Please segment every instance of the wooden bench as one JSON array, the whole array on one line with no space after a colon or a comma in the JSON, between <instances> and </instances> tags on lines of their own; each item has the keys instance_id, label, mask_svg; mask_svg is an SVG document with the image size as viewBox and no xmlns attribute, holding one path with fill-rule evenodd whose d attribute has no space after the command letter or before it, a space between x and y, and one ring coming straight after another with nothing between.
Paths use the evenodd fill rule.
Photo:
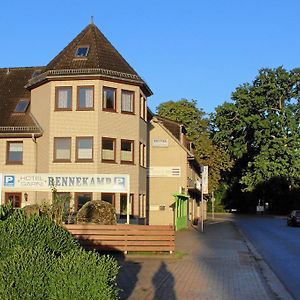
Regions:
<instances>
[{"instance_id":1,"label":"wooden bench","mask_svg":"<svg viewBox=\"0 0 300 300\"><path fill-rule=\"evenodd\" d=\"M86 224L82 225L78 224L70 224L64 226L72 235L79 239L80 244L87 249L93 249L105 251L121 251L126 253L130 251L139 251L137 252L148 251L163 252L167 251L171 253L175 250L175 234L173 226L163 225L120 225L108 225Z\"/></svg>"}]
</instances>

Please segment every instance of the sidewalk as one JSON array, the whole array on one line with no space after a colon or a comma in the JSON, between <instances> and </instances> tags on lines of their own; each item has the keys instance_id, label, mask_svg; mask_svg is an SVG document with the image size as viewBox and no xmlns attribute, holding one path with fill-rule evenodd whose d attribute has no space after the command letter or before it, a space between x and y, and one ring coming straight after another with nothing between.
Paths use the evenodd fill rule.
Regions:
<instances>
[{"instance_id":1,"label":"sidewalk","mask_svg":"<svg viewBox=\"0 0 300 300\"><path fill-rule=\"evenodd\" d=\"M198 228L192 228L176 233L176 251L187 254L180 259L165 255L160 257L144 256L139 257L130 255L119 259L121 267L117 280L119 288L123 289L120 299L172 299L187 300L192 299L227 300L251 300L280 299L280 295L276 295L267 282L262 273L259 264L250 251L242 235L230 220L220 219L213 221L208 221L205 225L204 234Z\"/></svg>"}]
</instances>

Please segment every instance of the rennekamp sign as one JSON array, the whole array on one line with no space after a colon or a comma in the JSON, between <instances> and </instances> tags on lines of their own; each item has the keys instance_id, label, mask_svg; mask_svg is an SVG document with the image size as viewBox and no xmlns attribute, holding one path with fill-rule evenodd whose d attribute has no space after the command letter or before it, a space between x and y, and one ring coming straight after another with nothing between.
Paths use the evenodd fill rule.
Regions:
<instances>
[{"instance_id":1,"label":"rennekamp sign","mask_svg":"<svg viewBox=\"0 0 300 300\"><path fill-rule=\"evenodd\" d=\"M74 191L91 192L119 192L128 193L130 186L128 174L58 174L42 173L22 174L18 174L1 174L0 179L2 176L2 189L25 191L51 191L54 187L58 191L63 191L70 192Z\"/></svg>"}]
</instances>

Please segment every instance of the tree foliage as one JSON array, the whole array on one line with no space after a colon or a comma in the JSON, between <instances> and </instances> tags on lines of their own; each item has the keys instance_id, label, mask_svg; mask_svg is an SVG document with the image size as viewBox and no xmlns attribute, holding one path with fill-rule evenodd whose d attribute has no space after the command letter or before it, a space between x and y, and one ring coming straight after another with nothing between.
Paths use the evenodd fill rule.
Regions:
<instances>
[{"instance_id":1,"label":"tree foliage","mask_svg":"<svg viewBox=\"0 0 300 300\"><path fill-rule=\"evenodd\" d=\"M241 85L232 93L232 102L226 102L217 108L213 119L214 141L227 152L234 161L234 166L229 175L231 189L243 192L256 192L260 187L276 178L286 182L291 190L299 187L300 177L300 133L299 129L300 119L299 101L300 97L300 69L286 70L282 67L274 69L261 69L253 82ZM263 197L267 198L266 189L258 191L259 197L263 193ZM268 189L273 189L271 184ZM273 199L265 199L271 201Z\"/></svg>"},{"instance_id":2,"label":"tree foliage","mask_svg":"<svg viewBox=\"0 0 300 300\"><path fill-rule=\"evenodd\" d=\"M216 189L221 178L221 172L228 169L230 165L229 157L223 149L216 146L212 141L210 137L210 131L209 120L206 116L205 112L201 109L197 108L197 100L192 100L182 99L178 101L170 101L162 103L157 107L157 112L159 116L172 120L184 125L187 131L187 137L195 146L195 151L196 157L201 164L209 166L209 191Z\"/></svg>"}]
</instances>

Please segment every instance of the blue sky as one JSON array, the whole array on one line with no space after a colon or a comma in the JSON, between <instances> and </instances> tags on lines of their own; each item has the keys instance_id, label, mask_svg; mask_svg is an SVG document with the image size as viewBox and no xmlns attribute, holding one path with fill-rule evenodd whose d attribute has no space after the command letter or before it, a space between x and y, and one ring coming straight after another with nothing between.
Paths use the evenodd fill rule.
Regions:
<instances>
[{"instance_id":1,"label":"blue sky","mask_svg":"<svg viewBox=\"0 0 300 300\"><path fill-rule=\"evenodd\" d=\"M256 0L252 1L232 0L187 0L183 1L159 0L143 1L139 0L81 1L77 0L25 1L10 0L1 2L0 19L1 52L0 59L0 67L40 66L45 65L79 33L90 23L90 16L94 16L94 22L117 49L153 90L154 95L149 98L149 106L154 112L157 105L162 102L184 98L197 100L198 106L206 112L213 112L216 106L230 100L230 95L240 84L252 81L261 68L282 66L288 69L299 67L300 51L300 1L292 0Z\"/></svg>"}]
</instances>

